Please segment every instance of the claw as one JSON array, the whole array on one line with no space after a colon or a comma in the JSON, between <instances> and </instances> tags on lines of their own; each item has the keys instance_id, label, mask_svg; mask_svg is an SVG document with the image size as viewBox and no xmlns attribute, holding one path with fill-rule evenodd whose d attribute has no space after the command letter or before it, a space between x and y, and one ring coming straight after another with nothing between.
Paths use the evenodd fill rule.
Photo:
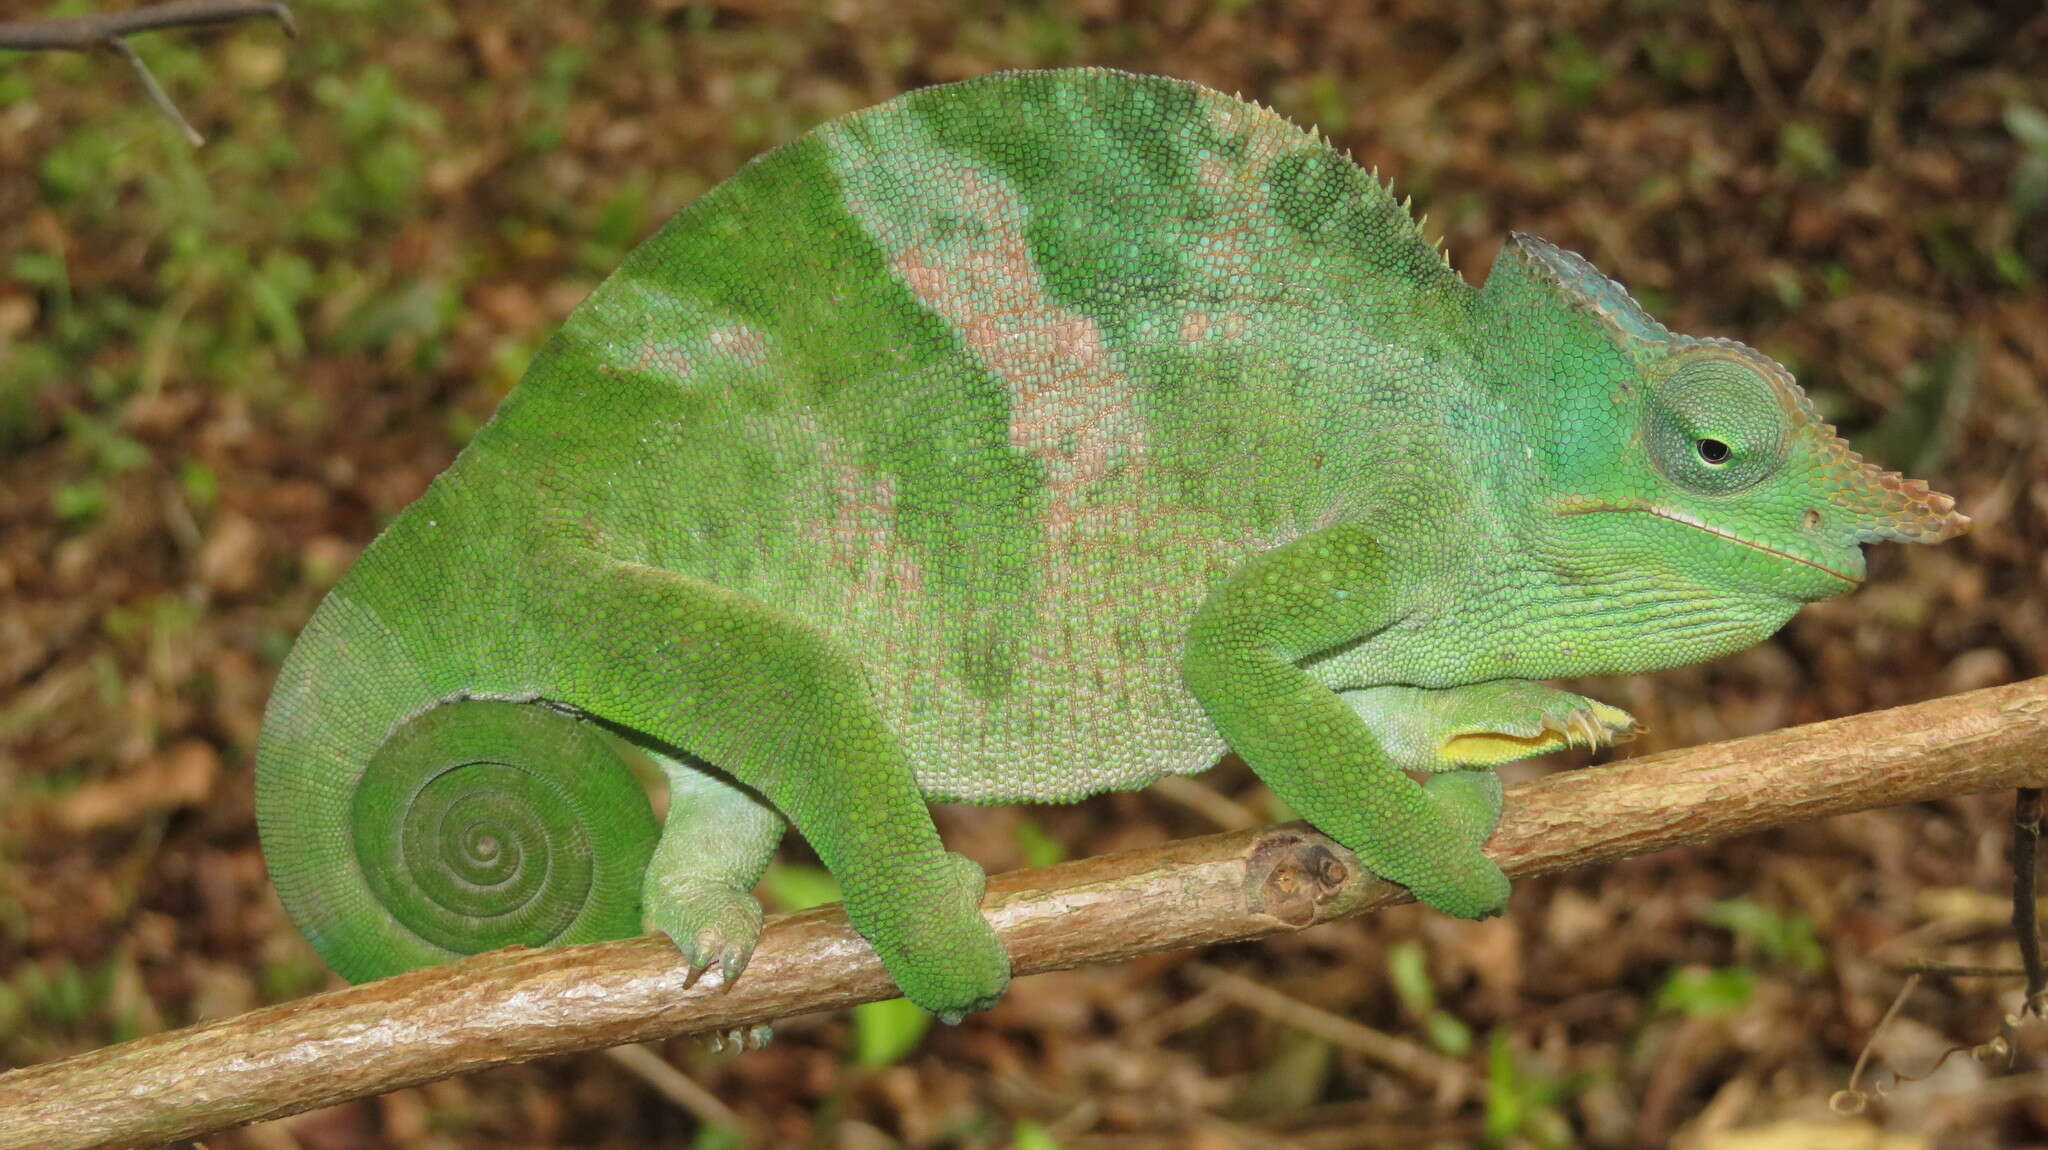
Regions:
<instances>
[{"instance_id":1,"label":"claw","mask_svg":"<svg viewBox=\"0 0 2048 1150\"><path fill-rule=\"evenodd\" d=\"M711 964L708 958L700 961L693 958L688 963L685 980L685 989L693 988L696 984L709 969ZM726 976L726 982L732 981L729 972Z\"/></svg>"},{"instance_id":2,"label":"claw","mask_svg":"<svg viewBox=\"0 0 2048 1150\"><path fill-rule=\"evenodd\" d=\"M1576 715L1567 715L1561 718L1545 717L1544 727L1563 738L1566 748L1576 747L1583 738L1583 732L1576 720Z\"/></svg>"},{"instance_id":3,"label":"claw","mask_svg":"<svg viewBox=\"0 0 2048 1150\"><path fill-rule=\"evenodd\" d=\"M1579 712L1573 717L1581 728L1587 747L1598 747L1602 741L1600 729L1591 716L1583 712Z\"/></svg>"},{"instance_id":4,"label":"claw","mask_svg":"<svg viewBox=\"0 0 2048 1150\"><path fill-rule=\"evenodd\" d=\"M696 1036L713 1052L723 1053L729 1050L736 1054L751 1050L764 1049L773 1039L773 1028L768 1025L756 1025L748 1027L737 1027L726 1030L709 1031Z\"/></svg>"}]
</instances>

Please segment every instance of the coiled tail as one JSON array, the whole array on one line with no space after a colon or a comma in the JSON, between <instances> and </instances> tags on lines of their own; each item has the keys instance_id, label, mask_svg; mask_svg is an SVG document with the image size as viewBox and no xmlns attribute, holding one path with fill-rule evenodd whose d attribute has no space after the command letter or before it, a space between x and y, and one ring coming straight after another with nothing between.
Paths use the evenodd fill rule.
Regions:
<instances>
[{"instance_id":1,"label":"coiled tail","mask_svg":"<svg viewBox=\"0 0 2048 1150\"><path fill-rule=\"evenodd\" d=\"M357 983L507 945L558 945L641 934L641 881L659 832L644 789L594 726L538 704L467 698L426 681L387 633L348 624L368 621L339 594L325 603L287 662L265 723L256 783L259 827L271 876L294 922L334 970Z\"/></svg>"}]
</instances>

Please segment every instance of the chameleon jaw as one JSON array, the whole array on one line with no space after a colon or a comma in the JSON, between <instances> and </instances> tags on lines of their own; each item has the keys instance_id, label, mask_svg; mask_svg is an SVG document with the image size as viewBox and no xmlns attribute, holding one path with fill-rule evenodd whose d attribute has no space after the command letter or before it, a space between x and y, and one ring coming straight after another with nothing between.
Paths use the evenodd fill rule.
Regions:
<instances>
[{"instance_id":1,"label":"chameleon jaw","mask_svg":"<svg viewBox=\"0 0 2048 1150\"><path fill-rule=\"evenodd\" d=\"M1556 509L1560 516L1604 512L1648 514L1661 519L1680 524L1769 555L1814 569L1841 581L1849 588L1859 587L1864 580L1861 576L1852 576L1803 557L1747 539L1709 524L1696 515L1643 500L1633 500L1614 502L1586 500L1582 497L1570 497L1557 503Z\"/></svg>"}]
</instances>

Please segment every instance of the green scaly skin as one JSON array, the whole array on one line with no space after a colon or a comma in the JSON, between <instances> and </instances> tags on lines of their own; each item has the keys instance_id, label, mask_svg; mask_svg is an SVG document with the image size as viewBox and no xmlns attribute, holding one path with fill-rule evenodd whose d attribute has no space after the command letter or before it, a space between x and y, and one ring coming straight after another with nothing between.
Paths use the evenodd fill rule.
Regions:
<instances>
[{"instance_id":1,"label":"green scaly skin","mask_svg":"<svg viewBox=\"0 0 2048 1150\"><path fill-rule=\"evenodd\" d=\"M1465 917L1499 912L1509 884L1479 848L1500 813L1495 763L1626 732L1628 715L1535 681L1688 664L1758 643L1799 609L1860 582L1863 542L1947 539L1968 525L1945 496L1864 464L1823 424L1783 368L1744 346L1671 334L1581 259L1527 235L1508 241L1482 289L1468 287L1375 178L1265 109L1170 79L1081 70L1003 75L922 91L826 124L754 163L669 221L578 309L454 465L368 551L308 624L279 679L259 749L258 812L268 859L287 908L334 968L358 981L488 947L666 931L695 970L738 976L760 927L750 892L787 818L841 880L848 913L910 999L949 1018L992 1002L1008 980L1008 959L978 911L982 872L941 846L924 801L1060 801L1205 769L1230 745L1294 808L1428 904ZM645 798L587 721L640 742L671 775L672 810L657 845Z\"/></svg>"}]
</instances>

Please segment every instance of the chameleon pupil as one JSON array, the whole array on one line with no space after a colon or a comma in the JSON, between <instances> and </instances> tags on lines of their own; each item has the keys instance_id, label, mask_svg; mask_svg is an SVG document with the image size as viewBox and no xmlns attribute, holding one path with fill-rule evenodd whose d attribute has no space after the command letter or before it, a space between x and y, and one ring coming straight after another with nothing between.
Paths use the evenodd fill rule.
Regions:
<instances>
[{"instance_id":1,"label":"chameleon pupil","mask_svg":"<svg viewBox=\"0 0 2048 1150\"><path fill-rule=\"evenodd\" d=\"M1731 452L1727 444L1716 439L1700 439L1697 445L1698 451L1702 460L1711 465L1718 465L1724 463L1729 459Z\"/></svg>"}]
</instances>

